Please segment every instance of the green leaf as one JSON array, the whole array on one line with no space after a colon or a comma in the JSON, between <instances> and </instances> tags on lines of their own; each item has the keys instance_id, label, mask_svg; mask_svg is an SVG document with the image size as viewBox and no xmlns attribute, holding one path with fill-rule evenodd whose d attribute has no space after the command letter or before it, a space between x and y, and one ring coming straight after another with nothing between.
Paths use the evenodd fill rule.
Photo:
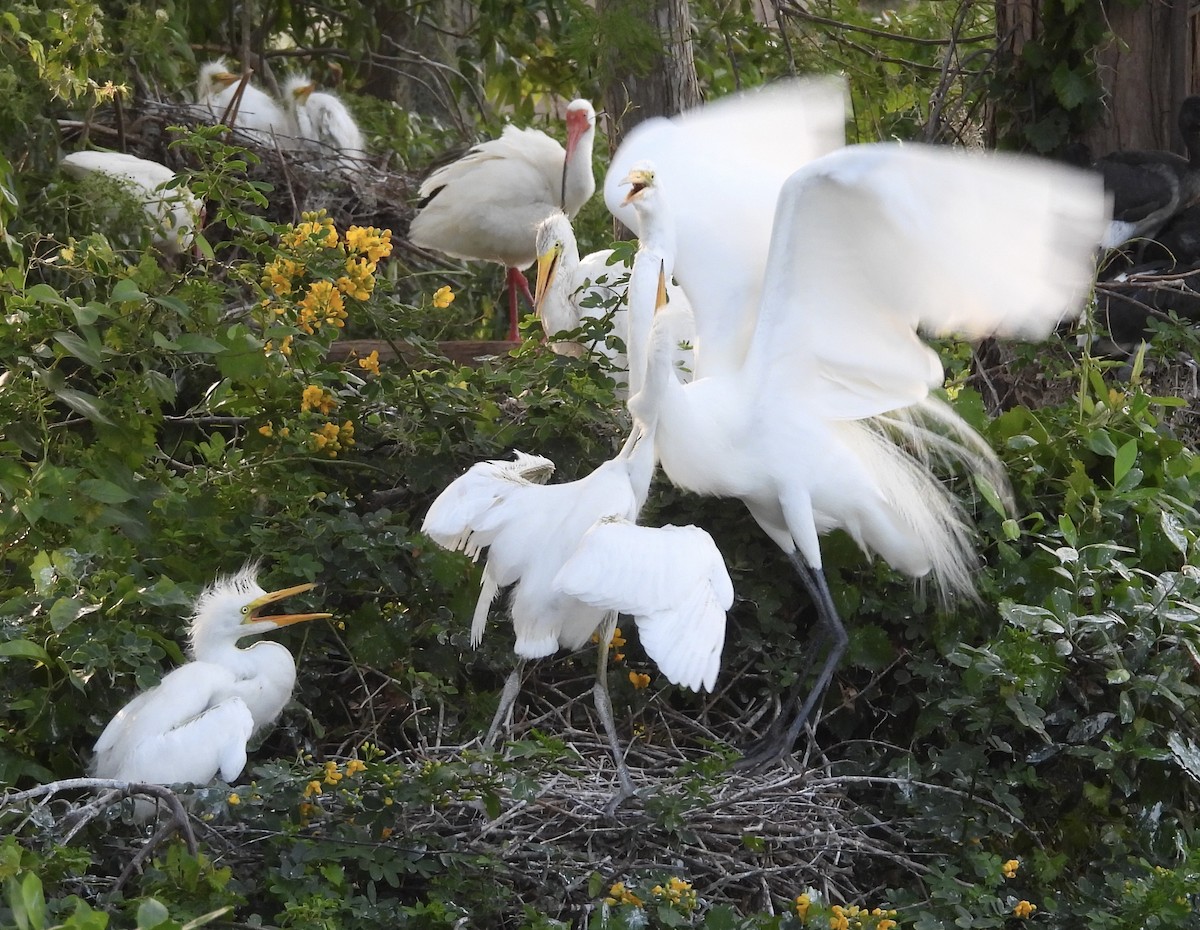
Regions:
<instances>
[{"instance_id":1,"label":"green leaf","mask_svg":"<svg viewBox=\"0 0 1200 930\"><path fill-rule=\"evenodd\" d=\"M135 282L131 278L126 278L119 281L113 288L110 297L113 302L139 302L145 300L147 295L139 289Z\"/></svg>"},{"instance_id":2,"label":"green leaf","mask_svg":"<svg viewBox=\"0 0 1200 930\"><path fill-rule=\"evenodd\" d=\"M42 885L38 876L32 873L27 873L18 886L14 879L10 884L10 903L17 926L20 930L44 930L46 906Z\"/></svg>"},{"instance_id":3,"label":"green leaf","mask_svg":"<svg viewBox=\"0 0 1200 930\"><path fill-rule=\"evenodd\" d=\"M58 306L63 306L67 303L53 287L43 283L39 283L28 289L25 293L25 297L38 303L46 303Z\"/></svg>"},{"instance_id":4,"label":"green leaf","mask_svg":"<svg viewBox=\"0 0 1200 930\"><path fill-rule=\"evenodd\" d=\"M1164 534L1170 543L1186 558L1189 545L1189 541L1181 523L1177 517L1165 510L1160 512L1160 525Z\"/></svg>"},{"instance_id":5,"label":"green leaf","mask_svg":"<svg viewBox=\"0 0 1200 930\"><path fill-rule=\"evenodd\" d=\"M1051 85L1059 101L1066 110L1074 110L1095 96L1095 88L1089 74L1071 69L1065 62L1059 62L1051 76Z\"/></svg>"},{"instance_id":6,"label":"green leaf","mask_svg":"<svg viewBox=\"0 0 1200 930\"><path fill-rule=\"evenodd\" d=\"M22 639L0 642L0 657L6 657L27 658L47 664L51 663L52 659L45 649L36 643Z\"/></svg>"},{"instance_id":7,"label":"green leaf","mask_svg":"<svg viewBox=\"0 0 1200 930\"><path fill-rule=\"evenodd\" d=\"M1117 451L1114 464L1114 486L1119 485L1136 462L1138 450L1136 440L1132 439L1122 445Z\"/></svg>"},{"instance_id":8,"label":"green leaf","mask_svg":"<svg viewBox=\"0 0 1200 930\"><path fill-rule=\"evenodd\" d=\"M49 621L52 629L56 632L61 632L77 619L85 610L88 606L73 598L63 597L56 600L49 612Z\"/></svg>"},{"instance_id":9,"label":"green leaf","mask_svg":"<svg viewBox=\"0 0 1200 930\"><path fill-rule=\"evenodd\" d=\"M79 487L89 498L102 503L115 504L126 502L132 499L134 495L128 491L112 482L102 479L87 479L80 482Z\"/></svg>"},{"instance_id":10,"label":"green leaf","mask_svg":"<svg viewBox=\"0 0 1200 930\"><path fill-rule=\"evenodd\" d=\"M201 334L185 333L179 336L176 344L179 351L187 353L202 354L215 354L225 351L226 347L216 340Z\"/></svg>"},{"instance_id":11,"label":"green leaf","mask_svg":"<svg viewBox=\"0 0 1200 930\"><path fill-rule=\"evenodd\" d=\"M60 388L54 392L56 396L74 411L89 420L107 425L114 425L103 411L99 398L83 392L68 388Z\"/></svg>"},{"instance_id":12,"label":"green leaf","mask_svg":"<svg viewBox=\"0 0 1200 930\"><path fill-rule=\"evenodd\" d=\"M228 343L216 357L218 368L223 377L239 380L250 380L267 372L267 363L261 342L253 335L245 331L231 334Z\"/></svg>"},{"instance_id":13,"label":"green leaf","mask_svg":"<svg viewBox=\"0 0 1200 930\"><path fill-rule=\"evenodd\" d=\"M137 912L137 930L154 930L170 920L169 912L165 905L153 898L147 898L140 905Z\"/></svg>"},{"instance_id":14,"label":"green leaf","mask_svg":"<svg viewBox=\"0 0 1200 930\"><path fill-rule=\"evenodd\" d=\"M62 331L54 333L54 339L72 355L91 367L101 370L104 366L103 359L99 351L86 340L72 332Z\"/></svg>"}]
</instances>

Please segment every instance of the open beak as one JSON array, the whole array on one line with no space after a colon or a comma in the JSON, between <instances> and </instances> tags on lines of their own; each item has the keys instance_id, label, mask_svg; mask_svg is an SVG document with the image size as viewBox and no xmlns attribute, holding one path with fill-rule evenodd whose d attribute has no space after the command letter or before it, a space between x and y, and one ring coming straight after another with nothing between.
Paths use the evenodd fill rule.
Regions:
<instances>
[{"instance_id":1,"label":"open beak","mask_svg":"<svg viewBox=\"0 0 1200 930\"><path fill-rule=\"evenodd\" d=\"M644 169L636 168L630 171L621 184L630 184L630 190L622 201L622 205L627 205L647 187L652 179L647 177L648 172Z\"/></svg>"},{"instance_id":2,"label":"open beak","mask_svg":"<svg viewBox=\"0 0 1200 930\"><path fill-rule=\"evenodd\" d=\"M556 272L560 251L557 247L552 247L537 258L537 275L536 279L534 303L533 307L535 314L540 315L540 308L543 301Z\"/></svg>"},{"instance_id":3,"label":"open beak","mask_svg":"<svg viewBox=\"0 0 1200 930\"><path fill-rule=\"evenodd\" d=\"M297 614L272 615L264 617L257 616L260 610L273 603L291 596L309 591L316 587L315 583L306 583L266 594L252 602L246 618L242 624L264 621L273 623L279 627L316 619L330 618L333 614L326 612L321 612Z\"/></svg>"},{"instance_id":4,"label":"open beak","mask_svg":"<svg viewBox=\"0 0 1200 930\"><path fill-rule=\"evenodd\" d=\"M305 102L316 88L316 82L312 82L307 85L296 88L293 92L294 97L301 102Z\"/></svg>"},{"instance_id":5,"label":"open beak","mask_svg":"<svg viewBox=\"0 0 1200 930\"><path fill-rule=\"evenodd\" d=\"M665 273L665 262L661 262L659 275L655 309L656 314L660 310L668 305L667 283Z\"/></svg>"}]
</instances>

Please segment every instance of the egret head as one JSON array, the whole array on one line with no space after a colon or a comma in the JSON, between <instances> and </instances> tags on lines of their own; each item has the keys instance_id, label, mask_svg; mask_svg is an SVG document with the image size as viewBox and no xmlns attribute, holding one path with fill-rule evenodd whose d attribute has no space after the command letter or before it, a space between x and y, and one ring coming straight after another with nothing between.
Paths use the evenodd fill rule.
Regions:
<instances>
[{"instance_id":1,"label":"egret head","mask_svg":"<svg viewBox=\"0 0 1200 930\"><path fill-rule=\"evenodd\" d=\"M647 192L655 189L655 170L649 162L642 161L636 164L621 183L630 185L630 190L623 201L623 205L635 203L648 195Z\"/></svg>"},{"instance_id":2,"label":"egret head","mask_svg":"<svg viewBox=\"0 0 1200 930\"><path fill-rule=\"evenodd\" d=\"M310 96L316 88L316 82L304 75L294 75L285 82L282 89L282 94L285 105L289 106L304 105Z\"/></svg>"},{"instance_id":3,"label":"egret head","mask_svg":"<svg viewBox=\"0 0 1200 930\"><path fill-rule=\"evenodd\" d=\"M552 285L559 270L568 239L574 242L574 235L567 217L560 211L556 211L538 225L536 239L537 267L534 307L535 312L539 313L547 292Z\"/></svg>"},{"instance_id":4,"label":"egret head","mask_svg":"<svg viewBox=\"0 0 1200 930\"><path fill-rule=\"evenodd\" d=\"M311 583L299 585L268 593L257 582L259 566L251 562L235 574L219 578L201 593L196 602L191 623L191 637L194 648L200 640L224 640L232 643L244 637L300 622L333 616L325 612L260 616L260 611L277 601L312 589L316 585Z\"/></svg>"}]
</instances>

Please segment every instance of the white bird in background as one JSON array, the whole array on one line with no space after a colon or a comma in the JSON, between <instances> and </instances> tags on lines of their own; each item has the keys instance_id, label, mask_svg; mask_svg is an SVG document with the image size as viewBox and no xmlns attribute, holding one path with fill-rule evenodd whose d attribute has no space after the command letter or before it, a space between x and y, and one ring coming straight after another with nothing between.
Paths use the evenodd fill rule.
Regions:
<instances>
[{"instance_id":1,"label":"white bird in background","mask_svg":"<svg viewBox=\"0 0 1200 930\"><path fill-rule=\"evenodd\" d=\"M487 547L481 590L472 621L472 644L480 642L493 599L502 588L513 585L508 605L516 636L514 650L521 660L507 681L487 739L491 743L519 691L523 661L581 647L599 633L600 645L594 700L616 762L621 789L611 806L635 791L617 738L607 686L607 652L618 611L633 615L645 651L670 681L695 689L713 689L719 668L727 611L732 604L733 588L721 556L709 534L693 526L640 527L634 524L647 496L654 468L652 409L647 420L637 422L619 454L580 480L556 485L544 484L555 468L548 459L517 452L515 461L478 462L443 491L428 512L421 529L441 546L476 558Z\"/></svg>"},{"instance_id":2,"label":"white bird in background","mask_svg":"<svg viewBox=\"0 0 1200 930\"><path fill-rule=\"evenodd\" d=\"M295 144L291 127L286 113L271 96L251 83L248 76L243 82L242 75L229 71L225 59L218 59L202 66L199 71L197 91L197 102L208 110L215 121L229 120L230 127L260 145L273 146L277 140L282 149L292 148ZM238 96L239 86L242 92L234 114L230 107Z\"/></svg>"},{"instance_id":3,"label":"white bird in background","mask_svg":"<svg viewBox=\"0 0 1200 930\"><path fill-rule=\"evenodd\" d=\"M67 174L81 180L98 175L112 180L143 208L151 233L151 242L166 254L175 256L190 248L203 217L203 204L183 184L172 184L177 176L171 169L157 162L122 153L97 151L81 151L65 155L60 164Z\"/></svg>"},{"instance_id":4,"label":"white bird in background","mask_svg":"<svg viewBox=\"0 0 1200 930\"><path fill-rule=\"evenodd\" d=\"M258 586L256 565L248 565L232 576L220 578L197 598L190 625L191 661L167 674L158 685L132 699L110 722L97 741L92 771L96 777L155 784L208 784L218 775L231 783L245 767L247 743L253 733L275 720L291 696L296 676L295 661L286 646L264 640L244 649L237 645L241 639L297 623L332 616L324 612L259 617L259 612L276 601L311 590L315 584L304 584L269 593Z\"/></svg>"},{"instance_id":5,"label":"white bird in background","mask_svg":"<svg viewBox=\"0 0 1200 930\"><path fill-rule=\"evenodd\" d=\"M292 76L283 87L284 104L291 122L291 134L298 139L313 144L326 160L347 176L357 175L367 163L368 156L365 150L361 132L349 110L341 100L332 94L316 91L316 83L304 76Z\"/></svg>"},{"instance_id":6,"label":"white bird in background","mask_svg":"<svg viewBox=\"0 0 1200 930\"><path fill-rule=\"evenodd\" d=\"M411 243L459 258L496 262L507 267L510 322L508 340L518 339L518 288L532 304L527 281L521 271L536 259L536 231L538 224L557 209L573 217L595 192L592 158L596 112L587 100L574 100L566 109L567 140L566 148L539 130L506 126L500 138L476 145L463 157L434 171L421 185L419 208L408 233Z\"/></svg>"},{"instance_id":7,"label":"white bird in background","mask_svg":"<svg viewBox=\"0 0 1200 930\"><path fill-rule=\"evenodd\" d=\"M537 227L537 272L534 306L548 338L580 328L585 319L611 318L611 333L625 345L629 342L627 296L630 268L624 261L611 262L612 248L593 252L581 259L570 221L562 211L555 211ZM671 282L667 287L668 305L655 314L661 324L672 327L671 337L676 347L674 363L678 377L688 381L691 376L694 323L690 305L681 288ZM625 395L627 362L625 353L600 339L582 348L606 357L614 367L613 376L618 385L618 397ZM561 354L572 354L580 348L577 343L555 342L550 347Z\"/></svg>"},{"instance_id":8,"label":"white bird in background","mask_svg":"<svg viewBox=\"0 0 1200 930\"><path fill-rule=\"evenodd\" d=\"M813 598L830 649L811 691L781 738L770 739L748 763L762 764L787 754L828 683L848 640L823 575L819 535L843 528L867 554L876 553L911 578L931 575L943 592L971 592L975 556L960 505L929 470L932 461L960 461L1005 493L1003 468L979 435L928 391L944 381L941 360L916 334L918 326L938 334L1046 336L1060 319L1078 312L1092 276L1092 255L1107 224L1107 203L1099 182L1079 172L1038 160L915 145L865 145L837 150L786 177L778 194L769 251L758 252L767 197L760 197L767 174L715 113L647 128L623 143L614 166L665 153L670 169L646 165L605 182L609 208L647 239L665 238L664 252L678 251L673 271L693 302L698 334L695 381L683 385L670 375L668 342L653 336L645 386L658 413L655 451L672 483L700 494L740 498L769 537L787 554ZM805 106L815 87L801 87L793 99L777 90L765 111L775 126L811 125ZM738 176L746 177L751 195L739 203ZM731 101L722 109L738 119L745 117ZM662 202L664 185L672 198L673 216ZM644 397L629 402L635 417ZM733 344L710 340L717 332Z\"/></svg>"}]
</instances>

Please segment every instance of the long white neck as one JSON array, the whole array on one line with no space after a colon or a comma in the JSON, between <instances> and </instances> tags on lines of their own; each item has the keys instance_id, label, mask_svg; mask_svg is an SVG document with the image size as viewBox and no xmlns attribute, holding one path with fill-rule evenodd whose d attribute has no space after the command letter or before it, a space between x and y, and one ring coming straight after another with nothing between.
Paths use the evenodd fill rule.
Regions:
<instances>
[{"instance_id":1,"label":"long white neck","mask_svg":"<svg viewBox=\"0 0 1200 930\"><path fill-rule=\"evenodd\" d=\"M627 352L630 398L640 392L647 376L650 333L655 318L660 274L669 282L673 273L675 250L675 227L664 203L655 194L653 203L639 202L637 209L639 224L639 247L630 276L628 293L629 333L627 341Z\"/></svg>"},{"instance_id":2,"label":"long white neck","mask_svg":"<svg viewBox=\"0 0 1200 930\"><path fill-rule=\"evenodd\" d=\"M654 423L644 423L635 417L632 430L617 458L625 460L631 487L633 491L639 513L646 502L657 461L654 450Z\"/></svg>"}]
</instances>

